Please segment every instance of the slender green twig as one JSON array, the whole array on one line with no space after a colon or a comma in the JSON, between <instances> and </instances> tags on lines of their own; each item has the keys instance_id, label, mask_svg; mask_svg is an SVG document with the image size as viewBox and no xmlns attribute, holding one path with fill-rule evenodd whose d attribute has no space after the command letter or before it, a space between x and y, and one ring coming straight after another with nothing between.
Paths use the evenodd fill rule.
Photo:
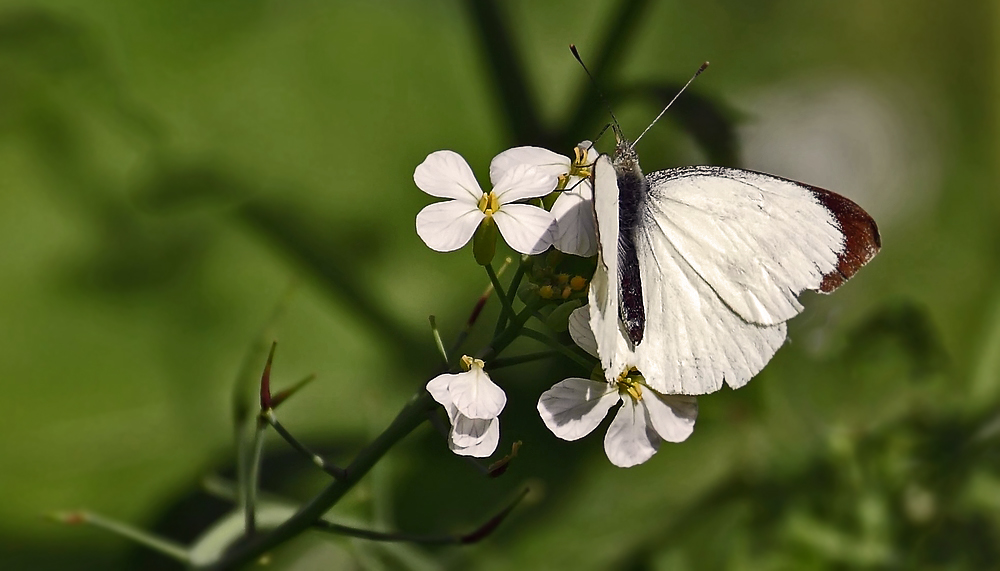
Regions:
<instances>
[{"instance_id":1,"label":"slender green twig","mask_svg":"<svg viewBox=\"0 0 1000 571\"><path fill-rule=\"evenodd\" d=\"M236 488L237 490L236 501L238 509L245 512L246 508L246 502L248 495L248 487L250 447L246 434L250 429L244 423L236 422L234 425L234 436L236 451Z\"/></svg>"},{"instance_id":2,"label":"slender green twig","mask_svg":"<svg viewBox=\"0 0 1000 571\"><path fill-rule=\"evenodd\" d=\"M256 502L259 483L259 477L264 439L264 426L257 424L251 446L252 451L249 459L247 482L245 491L246 497L244 503L245 535L249 537L255 534L256 528Z\"/></svg>"},{"instance_id":3,"label":"slender green twig","mask_svg":"<svg viewBox=\"0 0 1000 571\"><path fill-rule=\"evenodd\" d=\"M306 458L325 472L336 479L342 479L345 475L344 469L326 461L323 457L310 450L298 441L277 419L272 408L262 413L261 418L267 422L285 441Z\"/></svg>"},{"instance_id":4,"label":"slender green twig","mask_svg":"<svg viewBox=\"0 0 1000 571\"><path fill-rule=\"evenodd\" d=\"M446 367L450 364L449 356L445 348L438 328L436 322L436 317L430 314L429 319L432 335L437 349L443 360Z\"/></svg>"},{"instance_id":5,"label":"slender green twig","mask_svg":"<svg viewBox=\"0 0 1000 571\"><path fill-rule=\"evenodd\" d=\"M525 336L539 341L545 344L589 370L593 367L593 363L589 361L550 335L539 331L527 328L523 328L520 333Z\"/></svg>"},{"instance_id":6,"label":"slender green twig","mask_svg":"<svg viewBox=\"0 0 1000 571\"><path fill-rule=\"evenodd\" d=\"M53 514L53 519L63 523L74 525L85 524L106 530L140 544L183 563L188 563L190 558L188 549L182 545L175 542L122 522L117 521L91 512L71 512L67 513Z\"/></svg>"},{"instance_id":7,"label":"slender green twig","mask_svg":"<svg viewBox=\"0 0 1000 571\"><path fill-rule=\"evenodd\" d=\"M492 342L477 353L477 358L484 360L491 360L505 350L521 333L525 324L545 301L540 299L522 309L511 321L505 330L499 335L494 337Z\"/></svg>"},{"instance_id":8,"label":"slender green twig","mask_svg":"<svg viewBox=\"0 0 1000 571\"><path fill-rule=\"evenodd\" d=\"M416 534L397 532L382 532L360 529L338 524L321 519L314 523L312 528L337 534L377 541L404 542L409 542L425 544L469 544L477 542L489 536L527 494L529 490L525 489L506 507L470 533L459 535L438 535Z\"/></svg>"},{"instance_id":9,"label":"slender green twig","mask_svg":"<svg viewBox=\"0 0 1000 571\"><path fill-rule=\"evenodd\" d=\"M527 256L521 256L518 266L507 291L505 299L500 299L505 306L512 308L516 295L518 289L525 272L526 260ZM494 332L494 337L500 333L507 324L508 316L508 312L500 312ZM513 315L512 311L509 315Z\"/></svg>"},{"instance_id":10,"label":"slender green twig","mask_svg":"<svg viewBox=\"0 0 1000 571\"><path fill-rule=\"evenodd\" d=\"M554 350L544 351L519 355L511 357L499 358L492 360L490 364L491 369L495 370L500 368L513 366L526 363L549 358L563 354L560 351Z\"/></svg>"},{"instance_id":11,"label":"slender green twig","mask_svg":"<svg viewBox=\"0 0 1000 571\"><path fill-rule=\"evenodd\" d=\"M494 290L502 305L501 311L501 315L509 319L513 318L514 312L511 305L508 301L506 294L497 274L493 269L491 264L486 264L484 267L489 277ZM493 335L496 336L503 329L499 326Z\"/></svg>"},{"instance_id":12,"label":"slender green twig","mask_svg":"<svg viewBox=\"0 0 1000 571\"><path fill-rule=\"evenodd\" d=\"M525 274L528 263L528 255L522 255L517 268L513 277L507 293L507 304L512 306L521 282Z\"/></svg>"}]
</instances>

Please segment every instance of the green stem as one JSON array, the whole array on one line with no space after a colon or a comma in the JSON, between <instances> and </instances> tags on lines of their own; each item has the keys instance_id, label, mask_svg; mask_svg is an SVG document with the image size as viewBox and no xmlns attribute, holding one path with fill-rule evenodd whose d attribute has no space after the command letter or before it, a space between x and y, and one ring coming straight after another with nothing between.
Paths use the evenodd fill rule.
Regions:
<instances>
[{"instance_id":1,"label":"green stem","mask_svg":"<svg viewBox=\"0 0 1000 571\"><path fill-rule=\"evenodd\" d=\"M79 514L82 522L111 532L140 544L183 563L189 563L189 552L184 546L127 524L117 521L89 512Z\"/></svg>"},{"instance_id":2,"label":"green stem","mask_svg":"<svg viewBox=\"0 0 1000 571\"><path fill-rule=\"evenodd\" d=\"M340 479L344 476L344 470L333 464L328 462L321 456L310 450L297 439L279 422L274 414L273 410L268 410L261 416L292 447L308 460L317 466L333 478Z\"/></svg>"},{"instance_id":3,"label":"green stem","mask_svg":"<svg viewBox=\"0 0 1000 571\"><path fill-rule=\"evenodd\" d=\"M235 425L236 459L236 498L235 502L239 510L244 510L248 494L247 493L248 465L249 455L248 450L249 444L246 440L244 432L250 428L238 422Z\"/></svg>"},{"instance_id":4,"label":"green stem","mask_svg":"<svg viewBox=\"0 0 1000 571\"><path fill-rule=\"evenodd\" d=\"M502 305L501 314L501 320L512 318L515 315L511 305L507 298L505 291L500 282L498 277L491 264L486 264L484 267L489 277L495 292ZM498 326L494 333L494 337L499 334L502 328L498 322Z\"/></svg>"},{"instance_id":5,"label":"green stem","mask_svg":"<svg viewBox=\"0 0 1000 571\"><path fill-rule=\"evenodd\" d=\"M507 307L513 307L514 300L521 281L525 273L525 265L526 256L521 256L519 263L506 294L506 297L501 299L501 302L505 302ZM507 324L508 315L504 312L500 313L494 333L494 337L500 333Z\"/></svg>"},{"instance_id":6,"label":"green stem","mask_svg":"<svg viewBox=\"0 0 1000 571\"><path fill-rule=\"evenodd\" d=\"M269 533L255 537L227 553L225 557L207 568L214 570L234 569L256 559L270 550L308 529L358 482L392 446L411 432L425 420L427 412L436 405L429 393L422 388L412 397L385 431L370 444L364 448L344 471L344 478L330 484L286 521Z\"/></svg>"},{"instance_id":7,"label":"green stem","mask_svg":"<svg viewBox=\"0 0 1000 571\"><path fill-rule=\"evenodd\" d=\"M499 335L494 337L493 341L487 346L477 353L477 357L484 360L491 359L497 356L513 342L521 333L525 323L528 321L542 304L545 300L540 300L522 309L520 313L516 314L507 328Z\"/></svg>"},{"instance_id":8,"label":"green stem","mask_svg":"<svg viewBox=\"0 0 1000 571\"><path fill-rule=\"evenodd\" d=\"M550 335L542 332L526 328L523 328L520 333L525 336L539 341L551 347L555 350L579 364L588 370L593 368L593 363L589 361L566 346Z\"/></svg>"},{"instance_id":9,"label":"green stem","mask_svg":"<svg viewBox=\"0 0 1000 571\"><path fill-rule=\"evenodd\" d=\"M256 428L252 444L252 452L249 461L248 472L245 491L246 497L244 504L245 524L245 535L249 537L255 534L256 516L256 502L259 483L259 476L261 465L261 459L266 425L258 424Z\"/></svg>"},{"instance_id":10,"label":"green stem","mask_svg":"<svg viewBox=\"0 0 1000 571\"><path fill-rule=\"evenodd\" d=\"M313 525L316 529L340 535L361 538L373 541L400 542L410 542L424 544L468 544L475 543L489 536L509 514L513 509L527 494L529 490L525 489L518 495L514 501L473 531L462 535L438 535L416 534L400 532L382 532L356 528L324 520L319 520Z\"/></svg>"},{"instance_id":11,"label":"green stem","mask_svg":"<svg viewBox=\"0 0 1000 571\"><path fill-rule=\"evenodd\" d=\"M538 352L520 355L512 357L494 359L490 364L492 370L521 364L548 358L562 354L561 352L554 350Z\"/></svg>"},{"instance_id":12,"label":"green stem","mask_svg":"<svg viewBox=\"0 0 1000 571\"><path fill-rule=\"evenodd\" d=\"M436 317L433 315L429 315L429 321L433 337L437 349L443 360L444 366L449 366L450 362L448 354L444 346L443 341L436 323Z\"/></svg>"}]
</instances>

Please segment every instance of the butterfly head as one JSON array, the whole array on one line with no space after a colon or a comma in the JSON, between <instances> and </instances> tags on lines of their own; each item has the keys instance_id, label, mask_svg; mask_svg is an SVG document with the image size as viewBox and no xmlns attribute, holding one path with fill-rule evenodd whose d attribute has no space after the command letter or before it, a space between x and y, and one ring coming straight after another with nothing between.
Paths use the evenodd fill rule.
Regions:
<instances>
[{"instance_id":1,"label":"butterfly head","mask_svg":"<svg viewBox=\"0 0 1000 571\"><path fill-rule=\"evenodd\" d=\"M616 171L620 175L627 173L637 175L641 178L642 174L639 164L637 154L634 149L634 145L623 136L618 128L615 128L616 143L616 147L612 163Z\"/></svg>"}]
</instances>

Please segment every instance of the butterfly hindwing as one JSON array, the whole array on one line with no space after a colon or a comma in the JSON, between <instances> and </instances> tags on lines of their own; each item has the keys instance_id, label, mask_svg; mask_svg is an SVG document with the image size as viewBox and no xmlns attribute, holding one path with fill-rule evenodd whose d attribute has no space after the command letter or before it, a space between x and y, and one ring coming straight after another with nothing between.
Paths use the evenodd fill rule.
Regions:
<instances>
[{"instance_id":1,"label":"butterfly hindwing","mask_svg":"<svg viewBox=\"0 0 1000 571\"><path fill-rule=\"evenodd\" d=\"M734 389L744 385L763 368L785 340L786 330L784 323L768 326L749 323L729 308L706 281L688 264L663 233L642 228L637 238L641 274L645 283L644 298L647 318L644 340L634 348L632 364L643 374L648 385L664 394L704 394L719 390L725 380Z\"/></svg>"}]
</instances>

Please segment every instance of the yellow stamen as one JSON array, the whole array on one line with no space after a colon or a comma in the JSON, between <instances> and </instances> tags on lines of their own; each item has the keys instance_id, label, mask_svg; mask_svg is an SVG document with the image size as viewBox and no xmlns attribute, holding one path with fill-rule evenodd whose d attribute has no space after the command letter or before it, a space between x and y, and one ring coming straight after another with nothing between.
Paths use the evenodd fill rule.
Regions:
<instances>
[{"instance_id":1,"label":"yellow stamen","mask_svg":"<svg viewBox=\"0 0 1000 571\"><path fill-rule=\"evenodd\" d=\"M475 358L467 355L463 355L460 361L461 366L464 371L469 371L474 366L483 369L485 365L484 361Z\"/></svg>"},{"instance_id":2,"label":"yellow stamen","mask_svg":"<svg viewBox=\"0 0 1000 571\"><path fill-rule=\"evenodd\" d=\"M492 192L483 195L478 204L478 208L488 217L499 210L500 206L496 195Z\"/></svg>"},{"instance_id":3,"label":"yellow stamen","mask_svg":"<svg viewBox=\"0 0 1000 571\"><path fill-rule=\"evenodd\" d=\"M579 147L574 147L574 159L571 165L569 176L577 176L581 178L587 178L591 176L592 165L586 164L587 154L588 153Z\"/></svg>"},{"instance_id":4,"label":"yellow stamen","mask_svg":"<svg viewBox=\"0 0 1000 571\"><path fill-rule=\"evenodd\" d=\"M634 368L630 368L621 373L616 380L616 382L620 394L627 394L633 398L637 402L642 400L642 377L638 375L638 371Z\"/></svg>"}]
</instances>

